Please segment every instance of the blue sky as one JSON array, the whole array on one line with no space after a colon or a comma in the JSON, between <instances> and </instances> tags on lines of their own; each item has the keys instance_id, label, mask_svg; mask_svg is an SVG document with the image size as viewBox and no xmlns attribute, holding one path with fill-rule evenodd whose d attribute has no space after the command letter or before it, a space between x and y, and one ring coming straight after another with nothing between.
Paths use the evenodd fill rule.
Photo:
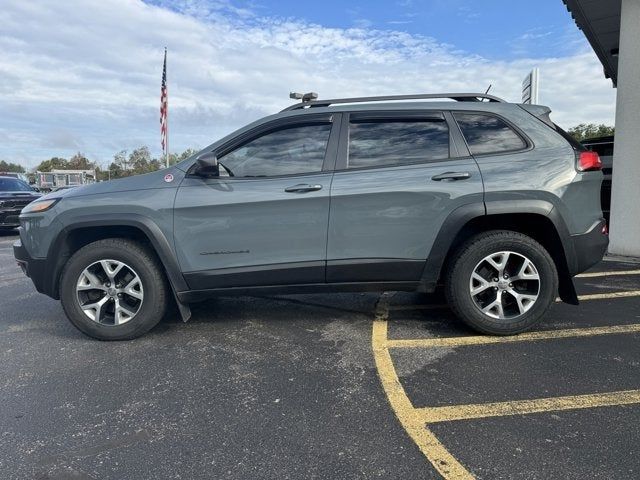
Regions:
<instances>
[{"instance_id":1,"label":"blue sky","mask_svg":"<svg viewBox=\"0 0 640 480\"><path fill-rule=\"evenodd\" d=\"M256 1L238 1L218 7L225 10L228 14L247 19L268 17L297 19L331 28L361 28L383 30L400 30L411 34L432 37L457 49L491 59L509 60L526 57L564 56L574 54L577 48L587 48L587 42L578 30L561 0L475 0L425 0L353 1L335 0L309 1L281 0L272 2ZM156 1L147 2L179 11L183 9L184 1ZM204 2L218 6L220 2Z\"/></svg>"},{"instance_id":2,"label":"blue sky","mask_svg":"<svg viewBox=\"0 0 640 480\"><path fill-rule=\"evenodd\" d=\"M203 147L237 128L289 105L288 91L316 91L323 97L419 93L445 91L483 91L492 83L492 93L519 102L522 78L534 67L540 67L541 103L551 106L554 120L566 127L585 122L613 124L615 92L581 32L576 27L561 0L519 1L420 0L295 2L288 0L273 2L238 0L51 0L4 0L0 15L0 113L0 158L30 167L53 156L70 157L79 150L104 167L117 152L148 145L153 155L160 156L159 97L163 47L169 47L169 134L171 151Z\"/></svg>"}]
</instances>

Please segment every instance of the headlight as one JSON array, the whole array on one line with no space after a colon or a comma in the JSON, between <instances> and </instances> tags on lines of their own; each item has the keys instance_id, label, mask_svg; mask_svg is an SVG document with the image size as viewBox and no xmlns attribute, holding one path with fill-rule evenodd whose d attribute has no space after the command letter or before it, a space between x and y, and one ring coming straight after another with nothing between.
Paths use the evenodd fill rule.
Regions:
<instances>
[{"instance_id":1,"label":"headlight","mask_svg":"<svg viewBox=\"0 0 640 480\"><path fill-rule=\"evenodd\" d=\"M27 213L38 213L46 211L53 207L61 198L54 198L56 199L38 200L34 201L29 204L23 208L21 212L22 214Z\"/></svg>"}]
</instances>

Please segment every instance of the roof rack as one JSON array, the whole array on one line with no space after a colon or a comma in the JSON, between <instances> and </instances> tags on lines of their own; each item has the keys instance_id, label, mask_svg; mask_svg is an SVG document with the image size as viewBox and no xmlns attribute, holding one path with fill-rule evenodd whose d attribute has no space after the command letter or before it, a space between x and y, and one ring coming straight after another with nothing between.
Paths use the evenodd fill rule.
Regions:
<instances>
[{"instance_id":1,"label":"roof rack","mask_svg":"<svg viewBox=\"0 0 640 480\"><path fill-rule=\"evenodd\" d=\"M463 101L470 102L479 102L486 100L493 102L506 103L506 101L498 97L483 93L442 93L438 94L426 94L404 95L358 97L337 99L305 101L290 106L282 110L282 112L306 108L321 107L329 106L334 104L355 103L375 102L382 101L410 100L446 98L461 102Z\"/></svg>"}]
</instances>

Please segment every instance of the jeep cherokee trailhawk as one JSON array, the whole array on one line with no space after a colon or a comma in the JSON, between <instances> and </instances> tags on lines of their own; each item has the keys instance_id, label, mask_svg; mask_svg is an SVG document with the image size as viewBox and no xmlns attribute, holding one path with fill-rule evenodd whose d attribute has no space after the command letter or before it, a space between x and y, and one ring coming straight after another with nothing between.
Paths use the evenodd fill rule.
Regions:
<instances>
[{"instance_id":1,"label":"jeep cherokee trailhawk","mask_svg":"<svg viewBox=\"0 0 640 480\"><path fill-rule=\"evenodd\" d=\"M127 339L143 334L160 322L169 301L175 299L183 319L190 318L189 303L214 295L389 290L432 292L441 284L454 314L475 329L489 334L514 334L530 328L541 319L558 294L566 303L578 303L571 277L601 260L609 241L600 205L601 164L597 154L586 150L550 121L548 107L513 104L487 94L458 93L304 101L251 124L218 141L192 157L163 171L51 193L29 204L20 214L20 239L14 246L14 256L40 292L60 300L70 321L85 334L104 340Z\"/></svg>"}]
</instances>

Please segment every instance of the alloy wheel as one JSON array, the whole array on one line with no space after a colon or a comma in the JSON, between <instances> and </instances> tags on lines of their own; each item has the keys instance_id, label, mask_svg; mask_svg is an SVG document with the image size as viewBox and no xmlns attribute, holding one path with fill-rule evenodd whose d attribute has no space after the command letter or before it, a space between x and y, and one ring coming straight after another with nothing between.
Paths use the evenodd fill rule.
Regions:
<instances>
[{"instance_id":1,"label":"alloy wheel","mask_svg":"<svg viewBox=\"0 0 640 480\"><path fill-rule=\"evenodd\" d=\"M540 293L541 282L539 273L533 262L524 255L511 251L500 251L487 256L480 261L474 269L469 282L469 290L474 303L484 314L497 319L511 319L521 316L531 309L536 302Z\"/></svg>"},{"instance_id":2,"label":"alloy wheel","mask_svg":"<svg viewBox=\"0 0 640 480\"><path fill-rule=\"evenodd\" d=\"M83 270L76 283L76 294L79 305L86 316L97 323L107 325L119 325L129 322L140 311L144 298L144 292L142 282L139 276L132 267L118 260L104 259L93 263Z\"/></svg>"}]
</instances>

